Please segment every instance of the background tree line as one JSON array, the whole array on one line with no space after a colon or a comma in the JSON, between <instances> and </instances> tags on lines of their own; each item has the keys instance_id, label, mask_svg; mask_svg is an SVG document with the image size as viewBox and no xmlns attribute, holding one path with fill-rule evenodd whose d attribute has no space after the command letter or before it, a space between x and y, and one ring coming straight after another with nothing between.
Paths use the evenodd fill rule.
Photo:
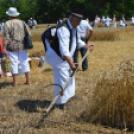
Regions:
<instances>
[{"instance_id":1,"label":"background tree line","mask_svg":"<svg viewBox=\"0 0 134 134\"><path fill-rule=\"evenodd\" d=\"M55 23L58 19L59 18L67 18L69 15L70 11L74 8L80 8L82 9L84 13L84 17L89 17L89 20L92 21L95 19L95 15L98 14L101 18L103 14L105 16L109 15L109 17L113 18L114 13L115 14L118 20L120 18L122 14L125 14L125 18L129 20L134 13L134 1L132 0L0 0L0 22L1 22L3 18L7 20L8 20L8 17L5 12L7 11L9 7L16 7L21 14L20 14L19 18L24 20L27 22L28 19L32 17L32 18L36 19L38 23Z\"/></svg>"}]
</instances>

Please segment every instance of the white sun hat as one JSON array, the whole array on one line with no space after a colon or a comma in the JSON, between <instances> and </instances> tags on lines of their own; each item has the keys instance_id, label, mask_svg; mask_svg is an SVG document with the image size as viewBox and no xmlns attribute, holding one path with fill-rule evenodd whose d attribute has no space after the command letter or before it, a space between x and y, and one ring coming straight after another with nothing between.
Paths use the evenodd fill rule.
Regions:
<instances>
[{"instance_id":1,"label":"white sun hat","mask_svg":"<svg viewBox=\"0 0 134 134\"><path fill-rule=\"evenodd\" d=\"M10 7L6 13L8 15L12 17L16 17L19 16L20 13L19 13L15 7Z\"/></svg>"}]
</instances>

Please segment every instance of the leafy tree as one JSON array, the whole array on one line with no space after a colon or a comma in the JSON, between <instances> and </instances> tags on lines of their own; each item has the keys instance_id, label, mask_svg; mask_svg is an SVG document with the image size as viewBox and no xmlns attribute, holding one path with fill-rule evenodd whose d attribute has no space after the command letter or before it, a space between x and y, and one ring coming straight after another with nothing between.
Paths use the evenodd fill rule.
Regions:
<instances>
[{"instance_id":1,"label":"leafy tree","mask_svg":"<svg viewBox=\"0 0 134 134\"><path fill-rule=\"evenodd\" d=\"M6 12L7 11L9 7L16 7L21 14L20 14L19 18L24 20L26 21L31 17L36 19L38 23L55 23L58 19L59 18L66 18L70 15L69 14L73 8L79 8L83 10L84 12L84 17L89 17L90 21L95 19L95 15L97 14L101 17L103 15L107 15L111 17L115 14L119 20L122 14L125 14L125 18L128 19L130 19L133 14L134 16L134 1L130 0L0 0L0 22L3 18L8 19L8 15L7 17Z\"/></svg>"}]
</instances>

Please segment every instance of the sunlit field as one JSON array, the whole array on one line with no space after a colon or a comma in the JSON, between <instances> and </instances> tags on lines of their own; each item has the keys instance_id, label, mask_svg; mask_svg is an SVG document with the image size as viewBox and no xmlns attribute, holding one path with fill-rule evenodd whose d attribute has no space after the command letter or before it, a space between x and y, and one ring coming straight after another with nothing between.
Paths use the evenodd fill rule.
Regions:
<instances>
[{"instance_id":1,"label":"sunlit field","mask_svg":"<svg viewBox=\"0 0 134 134\"><path fill-rule=\"evenodd\" d=\"M125 22L129 24L127 27L119 27L113 28L112 26L108 28L100 26L96 28L93 28L94 32L89 44L94 44L95 48L93 52L89 52L88 57L88 63L89 67L88 70L83 72L81 68L76 74L76 94L78 97L77 101L73 99L68 102L71 108L66 108L66 107L62 110L57 108L53 109L50 113L40 125L39 122L43 117L43 112L49 105L53 98L54 88L53 86L46 86L53 83L53 76L52 67L47 64L45 67L39 67L37 61L33 60L31 65L31 79L32 83L31 86L24 85L25 81L25 77L23 76L19 77L19 86L14 88L11 84L12 84L12 77L0 77L0 134L57 134L67 134L71 133L84 134L134 134L134 83L133 85L134 78L134 27L130 26L130 22ZM39 57L41 56L45 56L44 46L41 40L41 35L47 28L45 24L37 25L36 29L31 30L34 48L28 52L30 57L35 56ZM79 53L79 63L82 58ZM56 24L50 24L52 26Z\"/></svg>"}]
</instances>

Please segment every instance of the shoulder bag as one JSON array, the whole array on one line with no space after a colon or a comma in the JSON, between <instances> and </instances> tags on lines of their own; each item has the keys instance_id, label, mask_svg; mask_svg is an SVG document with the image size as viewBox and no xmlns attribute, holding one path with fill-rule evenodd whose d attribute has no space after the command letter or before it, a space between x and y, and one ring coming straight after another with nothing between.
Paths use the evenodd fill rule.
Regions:
<instances>
[{"instance_id":1,"label":"shoulder bag","mask_svg":"<svg viewBox=\"0 0 134 134\"><path fill-rule=\"evenodd\" d=\"M23 20L24 29L25 33L24 42L24 48L27 49L32 49L33 47L32 41L29 34L28 33L26 29L26 26Z\"/></svg>"}]
</instances>

